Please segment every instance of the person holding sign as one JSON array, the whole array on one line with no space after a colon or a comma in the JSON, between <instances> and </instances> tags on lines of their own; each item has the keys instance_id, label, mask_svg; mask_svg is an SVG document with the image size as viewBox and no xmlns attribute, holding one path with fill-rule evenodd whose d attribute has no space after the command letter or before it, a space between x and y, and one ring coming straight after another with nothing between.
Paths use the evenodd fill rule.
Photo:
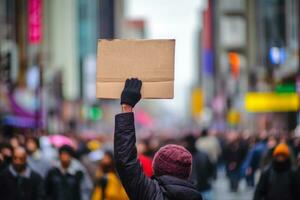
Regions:
<instances>
[{"instance_id":1,"label":"person holding sign","mask_svg":"<svg viewBox=\"0 0 300 200\"><path fill-rule=\"evenodd\" d=\"M132 200L158 200L162 199L173 200L202 200L201 194L199 193L194 185L188 181L188 179L191 173L192 161L192 155L183 147L178 145L170 144L163 147L155 154L152 165L154 174L153 178L148 178L144 173L140 163L137 158L136 139L135 132L133 108L138 103L141 98L141 92L142 82L137 79L127 79L121 95L121 101L122 113L115 116L114 153L117 171L128 196Z\"/></svg>"}]
</instances>

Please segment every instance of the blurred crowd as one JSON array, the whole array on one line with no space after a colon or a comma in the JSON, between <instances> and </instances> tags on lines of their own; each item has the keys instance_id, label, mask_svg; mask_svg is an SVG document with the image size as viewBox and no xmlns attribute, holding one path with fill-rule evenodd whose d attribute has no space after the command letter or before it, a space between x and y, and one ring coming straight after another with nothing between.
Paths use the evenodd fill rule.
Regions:
<instances>
[{"instance_id":1,"label":"blurred crowd","mask_svg":"<svg viewBox=\"0 0 300 200\"><path fill-rule=\"evenodd\" d=\"M83 137L71 135L49 135L44 132L35 133L30 131L25 134L19 134L8 137L0 137L0 198L7 200L91 200L122 200L128 198L115 170L113 151L111 139L99 137ZM270 199L275 200L284 193L287 200L299 199L300 178L300 137L288 132L262 131L255 133L246 130L242 131L230 130L226 132L220 132L210 129L205 129L200 131L182 133L181 137L158 137L149 135L145 138L139 138L137 145L139 159L145 173L149 177L153 176L152 167L152 159L156 151L162 146L169 143L182 145L191 152L193 159L192 173L189 180L194 182L204 198L208 200L214 200L213 184L218 178L218 171L225 171L228 181L228 189L232 192L238 192L242 179L246 182L247 186L255 191L253 196L254 200Z\"/></svg>"}]
</instances>

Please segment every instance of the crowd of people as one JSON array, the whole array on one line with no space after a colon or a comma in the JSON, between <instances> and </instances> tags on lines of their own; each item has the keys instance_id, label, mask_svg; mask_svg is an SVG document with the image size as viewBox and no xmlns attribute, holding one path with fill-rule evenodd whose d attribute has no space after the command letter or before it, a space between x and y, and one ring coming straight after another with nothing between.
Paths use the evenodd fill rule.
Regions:
<instances>
[{"instance_id":1,"label":"crowd of people","mask_svg":"<svg viewBox=\"0 0 300 200\"><path fill-rule=\"evenodd\" d=\"M160 139L160 144L153 142L158 140L154 137L138 140L137 146L138 150L138 158L147 177L153 177L152 161L156 151L164 144L171 143L184 146L191 154L193 158L191 175L189 177L190 181L195 183L198 190L202 194L203 198L209 200L214 198L213 183L218 177L218 171L225 169L228 180L228 189L237 193L241 181L244 180L249 188L254 188L253 200L273 199L271 200L282 199L283 194L287 200L294 200L299 198L300 154L300 138L286 133L270 133L263 131L257 134L246 132L230 131L222 133L209 129L205 129L198 133L184 133L182 138ZM40 142L45 136L35 137L29 134L15 136L11 138L2 138L0 144L0 197L7 200L22 199L77 200L129 199L116 171L113 149L105 148L90 148L91 141L86 141L80 145L73 146L65 145L58 147L53 146L51 155L45 147L41 147ZM100 154L98 159L93 158L96 153Z\"/></svg>"},{"instance_id":2,"label":"crowd of people","mask_svg":"<svg viewBox=\"0 0 300 200\"><path fill-rule=\"evenodd\" d=\"M228 189L232 192L238 192L241 180L245 179L248 187L255 189L253 200L300 200L300 137L292 133L285 133L263 130L256 134L245 131L230 130L223 132L219 132L212 129L204 129L200 132L194 132L182 133L181 137L165 138L159 138L154 136L138 140L136 145L136 134L133 108L140 99L141 81L135 79L127 80L121 96L122 113L116 115L114 141L104 141L93 139L83 141L73 136L74 144L68 140L57 143L51 143L47 134L37 135L27 133L15 135L11 137L0 137L0 198L7 200L85 200L170 199L214 200L213 182L218 178L218 171L225 169L228 180ZM114 144L112 149L98 145L105 142ZM261 175L256 179L257 174Z\"/></svg>"}]
</instances>

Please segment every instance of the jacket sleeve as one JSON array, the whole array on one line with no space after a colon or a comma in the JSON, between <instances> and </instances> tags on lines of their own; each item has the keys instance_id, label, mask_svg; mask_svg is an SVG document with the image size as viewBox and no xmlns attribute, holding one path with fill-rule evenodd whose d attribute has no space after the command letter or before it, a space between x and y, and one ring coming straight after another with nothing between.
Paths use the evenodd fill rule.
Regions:
<instances>
[{"instance_id":1,"label":"jacket sleeve","mask_svg":"<svg viewBox=\"0 0 300 200\"><path fill-rule=\"evenodd\" d=\"M154 199L154 195L157 194L157 189L154 181L145 176L139 161L137 159L137 150L135 145L136 141L134 122L134 113L124 113L116 116L115 121L114 149L115 160L116 164L116 168L122 183L128 195L131 200L152 199L151 195Z\"/></svg>"}]
</instances>

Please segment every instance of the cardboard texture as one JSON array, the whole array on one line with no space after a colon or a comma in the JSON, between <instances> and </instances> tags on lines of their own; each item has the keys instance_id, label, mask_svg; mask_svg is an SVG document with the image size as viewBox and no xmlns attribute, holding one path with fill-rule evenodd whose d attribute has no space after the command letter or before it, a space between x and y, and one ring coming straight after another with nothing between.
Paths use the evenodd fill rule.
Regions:
<instances>
[{"instance_id":1,"label":"cardboard texture","mask_svg":"<svg viewBox=\"0 0 300 200\"><path fill-rule=\"evenodd\" d=\"M123 89L126 78L138 78L143 81L142 92L142 98L165 99L173 98L174 94L174 64L175 44L175 40L108 40L102 39L98 41L97 64L97 73L96 94L97 98L115 99L119 98Z\"/></svg>"}]
</instances>

